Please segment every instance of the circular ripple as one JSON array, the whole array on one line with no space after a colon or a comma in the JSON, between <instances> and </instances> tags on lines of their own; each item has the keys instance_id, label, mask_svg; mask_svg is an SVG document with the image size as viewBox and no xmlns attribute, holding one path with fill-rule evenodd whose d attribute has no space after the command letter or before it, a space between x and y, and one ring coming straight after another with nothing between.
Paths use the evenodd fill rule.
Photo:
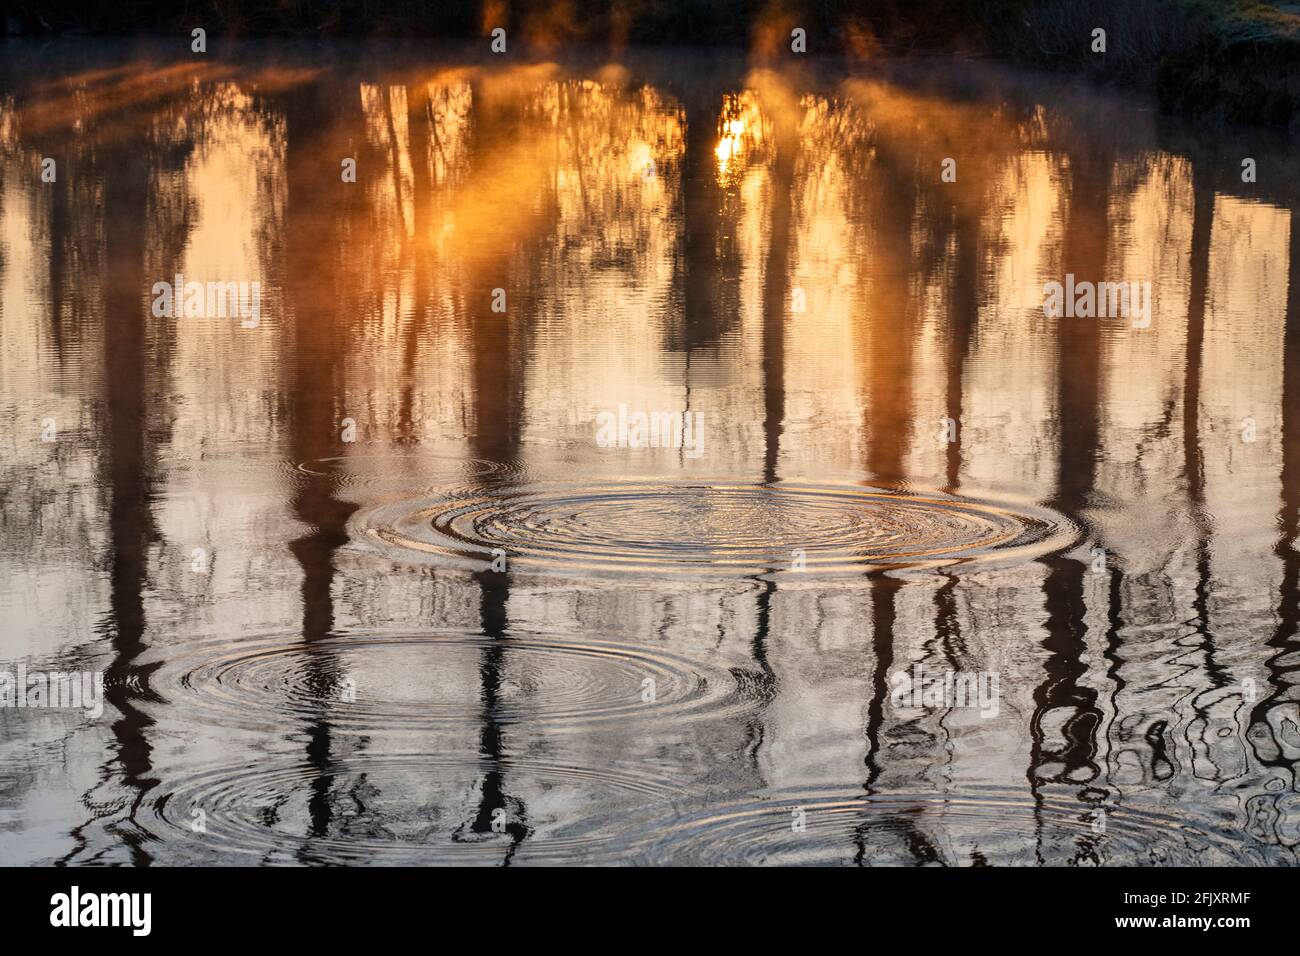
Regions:
<instances>
[{"instance_id":1,"label":"circular ripple","mask_svg":"<svg viewBox=\"0 0 1300 956\"><path fill-rule=\"evenodd\" d=\"M393 558L448 563L480 569L500 549L513 566L531 570L667 572L734 575L801 572L795 566L801 552L806 573L831 574L1022 558L1069 546L1078 533L1066 518L1042 508L1016 508L988 501L941 494L882 490L863 486L627 483L600 486L533 484L468 495L460 493L386 504L362 511L352 519L353 536Z\"/></svg>"},{"instance_id":2,"label":"circular ripple","mask_svg":"<svg viewBox=\"0 0 1300 956\"><path fill-rule=\"evenodd\" d=\"M1222 820L1198 819L1184 806L1093 805L1061 796L1039 796L995 786L972 786L960 793L867 795L860 789L808 789L776 791L676 805L670 815L626 826L625 839L638 862L647 864L742 865L1171 865L1296 864L1294 849L1250 843L1242 829Z\"/></svg>"},{"instance_id":3,"label":"circular ripple","mask_svg":"<svg viewBox=\"0 0 1300 956\"><path fill-rule=\"evenodd\" d=\"M451 454L443 455L425 451L370 451L364 449L348 454L291 463L295 475L330 479L342 495L363 497L398 492L408 494L441 488L451 481L471 482L479 485L521 480L523 472L518 462L502 462Z\"/></svg>"},{"instance_id":4,"label":"circular ripple","mask_svg":"<svg viewBox=\"0 0 1300 956\"><path fill-rule=\"evenodd\" d=\"M394 468L407 469L442 478L452 475L479 477L491 475L506 475L514 473L512 466L486 459L420 454L390 453L385 454L348 455L314 459L296 463L295 469L304 474L323 477L333 477L351 474L387 474Z\"/></svg>"},{"instance_id":5,"label":"circular ripple","mask_svg":"<svg viewBox=\"0 0 1300 956\"><path fill-rule=\"evenodd\" d=\"M336 635L310 642L280 634L229 641L199 641L186 644L163 664L150 683L190 719L256 730L290 727L295 733L303 723L326 721L338 733L370 733L394 730L430 730L482 721L484 680L492 682L494 722L548 732L592 731L611 721L649 722L716 716L745 704L733 678L726 670L706 668L657 647L520 634L494 639L470 632L439 631L410 634Z\"/></svg>"},{"instance_id":6,"label":"circular ripple","mask_svg":"<svg viewBox=\"0 0 1300 956\"><path fill-rule=\"evenodd\" d=\"M360 754L330 760L326 766L280 760L209 768L171 782L151 803L143 824L159 831L164 844L189 860L255 863L499 865L504 862L579 863L615 860L624 853L618 828L574 821L586 808L599 808L592 820L609 820L611 807L631 809L679 793L670 784L642 771L562 765L507 757L499 760L428 754ZM502 810L500 833L491 828L493 810Z\"/></svg>"}]
</instances>

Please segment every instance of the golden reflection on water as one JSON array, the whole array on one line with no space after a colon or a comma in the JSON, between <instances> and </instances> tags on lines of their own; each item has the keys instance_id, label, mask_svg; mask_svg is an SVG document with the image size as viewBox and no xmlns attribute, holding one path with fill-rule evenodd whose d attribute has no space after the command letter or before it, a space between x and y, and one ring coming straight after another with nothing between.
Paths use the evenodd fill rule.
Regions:
<instances>
[{"instance_id":1,"label":"golden reflection on water","mask_svg":"<svg viewBox=\"0 0 1300 956\"><path fill-rule=\"evenodd\" d=\"M577 72L556 64L404 70L166 65L135 61L7 87L0 95L0 422L4 436L3 657L72 658L125 675L183 656L188 635L285 634L288 643L374 627L464 627L497 638L527 627L665 646L752 689L753 711L639 733L633 723L555 744L521 718L507 733L451 727L436 746L489 761L491 771L464 770L481 811L512 758L553 759L566 768L650 761L672 740L671 778L688 792L719 766L730 790L848 785L929 793L976 785L1079 796L1080 811L1127 797L1234 820L1242 859L1294 852L1298 833L1275 803L1294 793L1300 719L1294 676L1300 428L1296 361L1295 182L1282 156L1260 152L1261 183L1241 184L1235 158L1101 94L1034 95L1012 81L987 79L962 96L902 81L700 69L646 79L624 65ZM1075 551L1017 565L835 583L517 581L504 591L470 573L403 566L350 546L355 512L451 483L489 494L494 480L611 483L626 479L740 485L858 480L1052 505L1084 529ZM24 725L5 750L29 771L12 818L52 821L38 839L7 829L0 843L12 860L62 859L82 801L162 789L182 767L229 760L232 744L293 755L301 733L342 761L401 750L402 742L330 739L326 719L250 737L187 722L184 706L117 690L114 725ZM960 712L900 718L881 697L886 671L943 663L1002 672L1003 708L993 721ZM1149 280L1156 304L1152 326L1043 316L1043 283L1070 274L1093 281ZM222 319L153 319L149 288L179 273L191 280L260 282L263 320L256 330ZM705 416L706 450L596 448L592 422L619 406ZM619 799L519 773L493 798L533 809L524 845ZM952 857L1059 863L1106 852L1085 834L1023 844L944 820L941 839ZM470 712L492 698L478 683L488 670L522 699L564 670L515 673L485 650L439 677ZM701 496L682 520L711 542L785 521ZM42 744L69 738L88 755L68 776L30 757ZM337 830L340 818L295 792L287 812L307 832ZM112 813L80 834L108 860L142 849L114 836ZM437 795L459 822L479 811L450 790ZM309 654L311 688L337 679ZM45 156L57 157L58 180L40 182ZM152 852L205 860L203 847ZM941 179L943 159L956 158L956 182ZM38 440L49 418L62 439ZM192 573L197 548L211 568Z\"/></svg>"}]
</instances>

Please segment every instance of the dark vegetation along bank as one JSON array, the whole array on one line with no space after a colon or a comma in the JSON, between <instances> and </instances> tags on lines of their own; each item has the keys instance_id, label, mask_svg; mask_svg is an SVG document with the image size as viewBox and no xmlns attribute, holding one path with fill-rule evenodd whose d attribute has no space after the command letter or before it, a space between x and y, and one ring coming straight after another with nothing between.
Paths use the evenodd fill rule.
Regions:
<instances>
[{"instance_id":1,"label":"dark vegetation along bank","mask_svg":"<svg viewBox=\"0 0 1300 956\"><path fill-rule=\"evenodd\" d=\"M213 36L406 36L477 37L501 25L516 44L545 54L576 43L652 43L745 45L761 55L788 50L790 28L805 27L809 54L956 53L1086 73L1101 81L1151 86L1165 109L1300 129L1300 2L1261 3L1250 0L192 0L8 0L4 28L11 35L160 33L204 26ZM1105 29L1106 53L1093 52L1095 28Z\"/></svg>"}]
</instances>

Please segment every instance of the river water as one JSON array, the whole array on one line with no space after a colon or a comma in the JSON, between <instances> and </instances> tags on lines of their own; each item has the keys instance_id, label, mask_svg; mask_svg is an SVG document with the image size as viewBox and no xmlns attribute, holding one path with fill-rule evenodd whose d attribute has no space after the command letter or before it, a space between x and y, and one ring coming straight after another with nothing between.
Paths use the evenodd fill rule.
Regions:
<instances>
[{"instance_id":1,"label":"river water","mask_svg":"<svg viewBox=\"0 0 1300 956\"><path fill-rule=\"evenodd\" d=\"M651 49L527 64L452 48L259 46L211 58L155 45L9 44L0 69L0 671L0 862L13 864L760 863L879 865L1296 864L1300 835L1300 254L1294 236L1300 161L1276 136L1160 117L1143 97L975 64L918 61L761 65L734 54ZM1051 284L1125 283L1128 308L1045 310ZM98 708L29 692L32 673L103 679Z\"/></svg>"}]
</instances>

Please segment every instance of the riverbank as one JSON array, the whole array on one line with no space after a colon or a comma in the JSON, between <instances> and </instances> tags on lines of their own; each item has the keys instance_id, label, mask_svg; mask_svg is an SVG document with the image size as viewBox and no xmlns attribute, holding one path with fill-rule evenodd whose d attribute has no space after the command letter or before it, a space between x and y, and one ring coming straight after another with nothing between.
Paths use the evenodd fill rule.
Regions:
<instances>
[{"instance_id":1,"label":"riverbank","mask_svg":"<svg viewBox=\"0 0 1300 956\"><path fill-rule=\"evenodd\" d=\"M941 51L964 56L984 56L1056 70L1081 72L1099 82L1151 88L1165 110L1300 130L1300 3L1262 3L1251 0L913 0L844 0L510 0L394 0L381 6L337 0L272 3L262 0L216 0L206 12L187 11L160 0L124 5L103 0L16 0L3 25L10 36L179 32L203 26L213 36L266 36L323 37L351 35L473 37L504 26L514 49L549 55L571 43L661 43L742 46L763 57L781 57L790 47L790 30L803 27L807 53L859 57Z\"/></svg>"},{"instance_id":2,"label":"riverbank","mask_svg":"<svg viewBox=\"0 0 1300 956\"><path fill-rule=\"evenodd\" d=\"M1006 32L990 37L989 49L1006 59L1056 69L1080 70L1100 80L1150 86L1162 107L1169 112L1217 117L1233 122L1285 126L1300 132L1300 4L1273 4L1236 0L1154 0L1148 3L1115 4L1104 0L1037 0L1021 4L1023 17L1002 20ZM1095 53L1089 40L1097 25L1106 28L1106 54Z\"/></svg>"}]
</instances>

